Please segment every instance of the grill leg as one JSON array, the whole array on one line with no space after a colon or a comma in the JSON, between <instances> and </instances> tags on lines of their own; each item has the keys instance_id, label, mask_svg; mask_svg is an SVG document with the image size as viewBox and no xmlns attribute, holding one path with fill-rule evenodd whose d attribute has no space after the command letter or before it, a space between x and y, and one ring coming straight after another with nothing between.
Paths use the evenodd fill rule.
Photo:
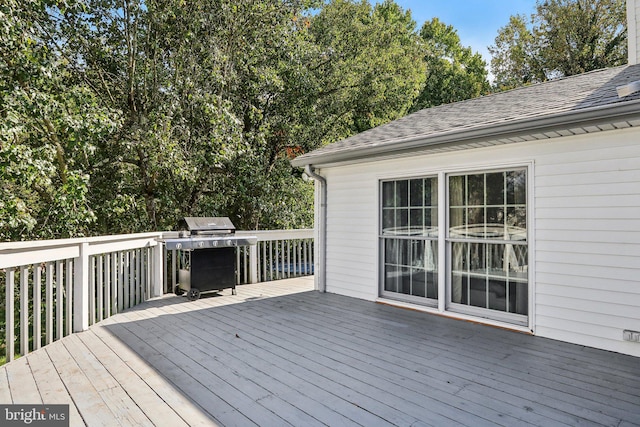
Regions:
<instances>
[{"instance_id":1,"label":"grill leg","mask_svg":"<svg viewBox=\"0 0 640 427\"><path fill-rule=\"evenodd\" d=\"M234 288L236 287L232 288L232 295L237 295L236 288Z\"/></svg>"}]
</instances>

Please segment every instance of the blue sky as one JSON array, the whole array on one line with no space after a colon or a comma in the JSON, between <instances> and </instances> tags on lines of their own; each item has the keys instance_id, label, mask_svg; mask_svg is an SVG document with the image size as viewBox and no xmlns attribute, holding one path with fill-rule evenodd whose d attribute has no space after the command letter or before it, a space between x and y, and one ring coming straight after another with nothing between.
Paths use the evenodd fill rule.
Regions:
<instances>
[{"instance_id":1,"label":"blue sky","mask_svg":"<svg viewBox=\"0 0 640 427\"><path fill-rule=\"evenodd\" d=\"M523 14L527 17L535 11L535 0L395 0L404 10L410 9L419 29L425 21L437 17L446 24L451 25L456 29L463 45L471 47L473 51L481 53L486 62L490 63L490 56L486 47L492 45L499 29L507 24L511 15Z\"/></svg>"}]
</instances>

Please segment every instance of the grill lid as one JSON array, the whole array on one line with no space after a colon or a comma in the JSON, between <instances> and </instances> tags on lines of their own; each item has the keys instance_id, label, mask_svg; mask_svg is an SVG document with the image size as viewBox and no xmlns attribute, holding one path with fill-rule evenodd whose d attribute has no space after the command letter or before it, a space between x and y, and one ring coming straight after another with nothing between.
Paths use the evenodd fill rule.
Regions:
<instances>
[{"instance_id":1,"label":"grill lid","mask_svg":"<svg viewBox=\"0 0 640 427\"><path fill-rule=\"evenodd\" d=\"M235 227L228 217L185 217L184 219L191 234L214 234L235 233Z\"/></svg>"}]
</instances>

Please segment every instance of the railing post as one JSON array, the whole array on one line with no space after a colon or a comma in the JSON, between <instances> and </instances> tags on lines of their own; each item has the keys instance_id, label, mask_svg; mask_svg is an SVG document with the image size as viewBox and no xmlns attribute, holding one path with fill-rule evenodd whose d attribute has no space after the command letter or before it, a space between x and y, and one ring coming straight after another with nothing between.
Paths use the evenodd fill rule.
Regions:
<instances>
[{"instance_id":1,"label":"railing post","mask_svg":"<svg viewBox=\"0 0 640 427\"><path fill-rule=\"evenodd\" d=\"M164 287L163 278L163 266L164 256L163 243L159 242L152 249L152 274L151 297L153 298L162 296Z\"/></svg>"},{"instance_id":2,"label":"railing post","mask_svg":"<svg viewBox=\"0 0 640 427\"><path fill-rule=\"evenodd\" d=\"M73 308L73 332L80 332L88 329L89 325L89 300L89 261L88 248L89 244L87 242L79 243L79 257L74 259L74 278L73 299L74 303Z\"/></svg>"},{"instance_id":3,"label":"railing post","mask_svg":"<svg viewBox=\"0 0 640 427\"><path fill-rule=\"evenodd\" d=\"M250 283L258 283L258 267L259 269L258 260L258 244L249 246L249 261L250 279Z\"/></svg>"}]
</instances>

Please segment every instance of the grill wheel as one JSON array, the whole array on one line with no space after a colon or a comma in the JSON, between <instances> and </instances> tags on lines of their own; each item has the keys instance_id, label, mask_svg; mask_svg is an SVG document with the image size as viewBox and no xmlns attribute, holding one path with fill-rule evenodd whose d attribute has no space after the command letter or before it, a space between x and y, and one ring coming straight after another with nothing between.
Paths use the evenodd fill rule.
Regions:
<instances>
[{"instance_id":1,"label":"grill wheel","mask_svg":"<svg viewBox=\"0 0 640 427\"><path fill-rule=\"evenodd\" d=\"M188 291L187 297L190 301L194 301L200 298L200 290L195 288L193 288Z\"/></svg>"}]
</instances>

